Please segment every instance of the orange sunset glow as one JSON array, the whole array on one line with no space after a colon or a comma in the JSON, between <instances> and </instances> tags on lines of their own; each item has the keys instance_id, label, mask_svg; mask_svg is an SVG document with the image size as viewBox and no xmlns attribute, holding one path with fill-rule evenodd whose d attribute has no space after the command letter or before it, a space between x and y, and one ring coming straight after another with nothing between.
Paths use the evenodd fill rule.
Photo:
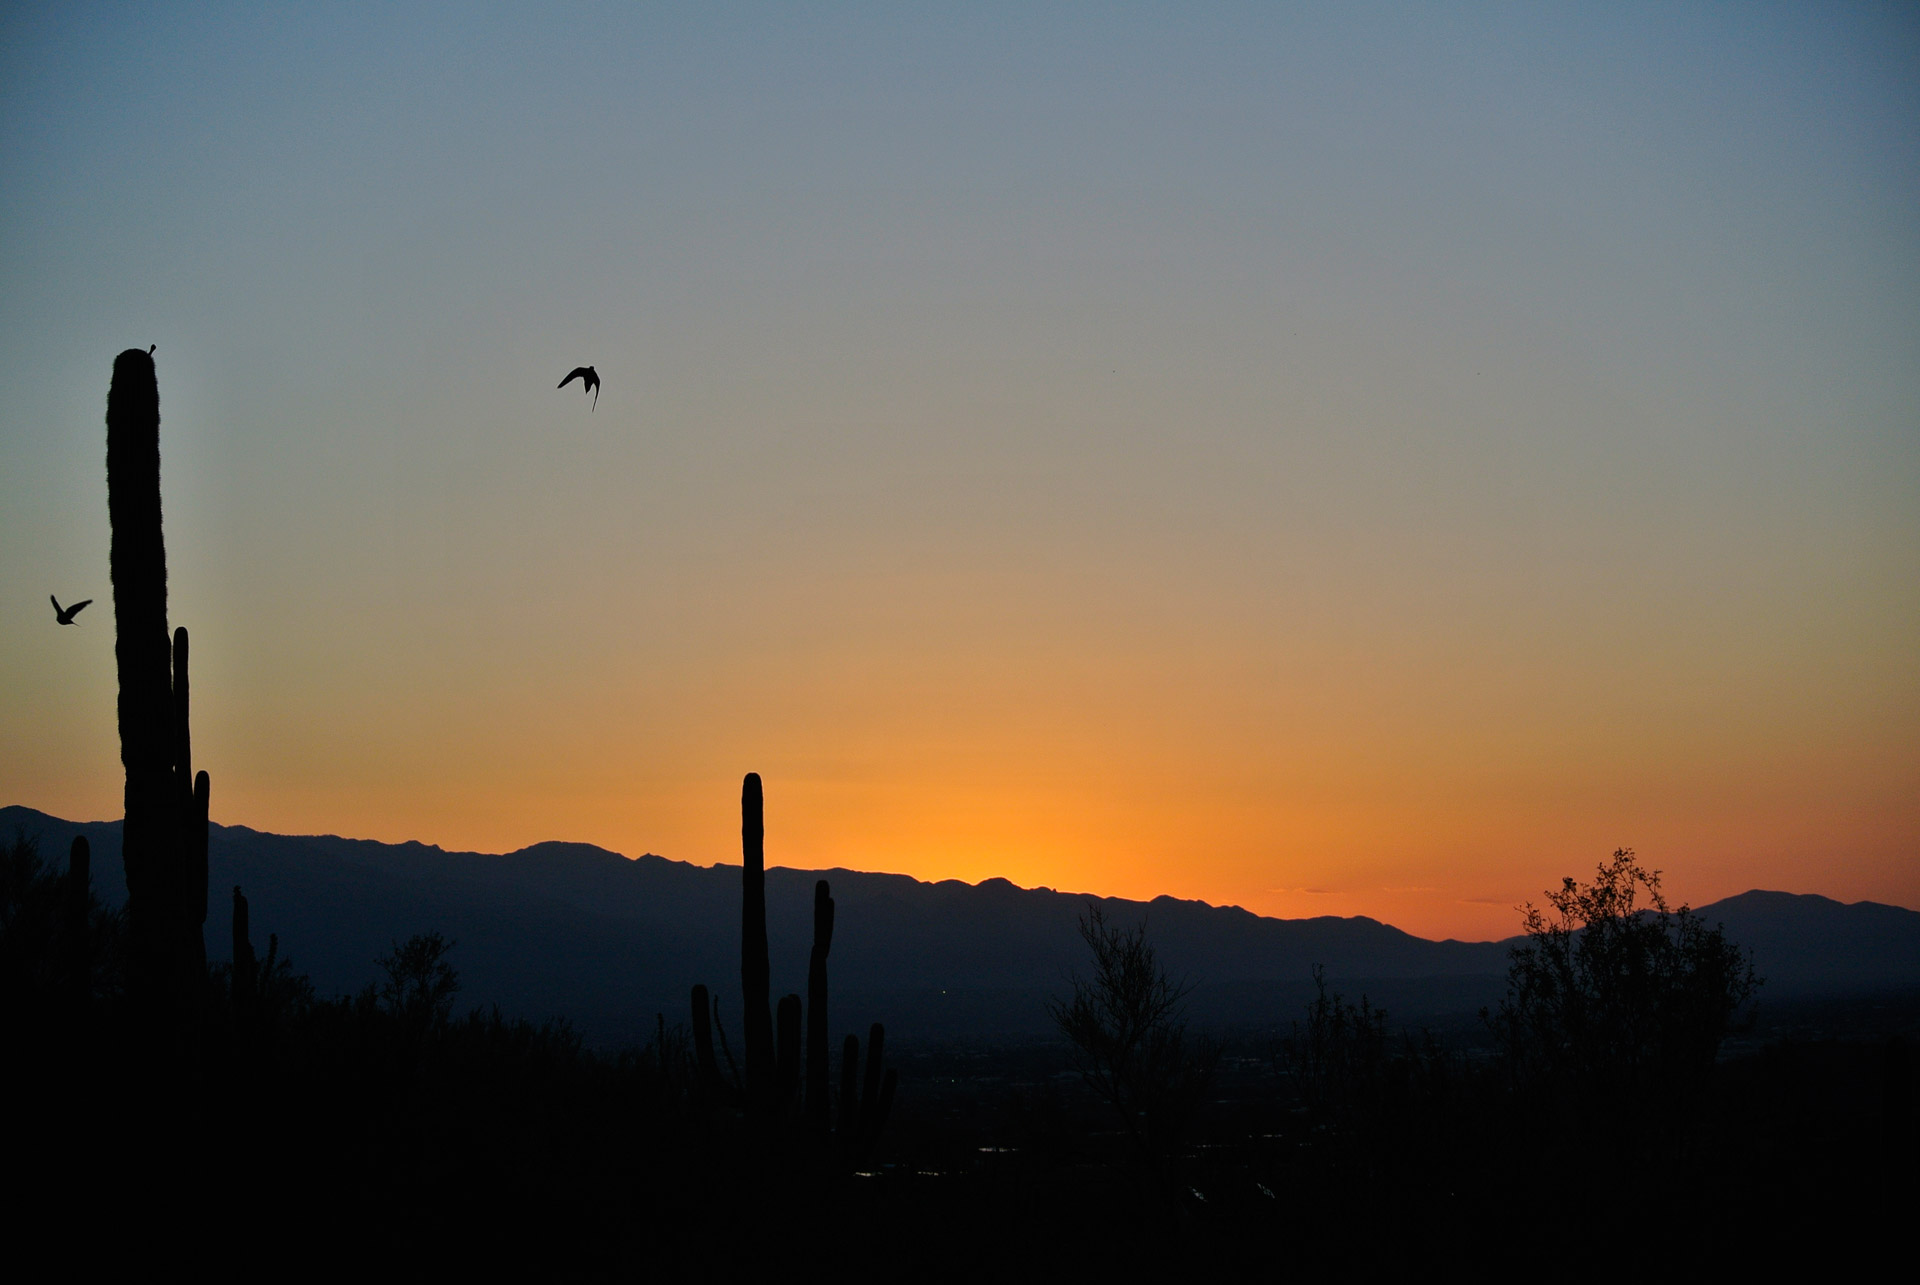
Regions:
<instances>
[{"instance_id":1,"label":"orange sunset glow","mask_svg":"<svg viewBox=\"0 0 1920 1285\"><path fill-rule=\"evenodd\" d=\"M1920 906L1920 281L1911 81L1846 22L1737 53L1702 18L1599 58L1554 20L1433 56L1411 12L1385 41L1326 17L1268 37L1117 29L1084 58L1076 37L1037 18L1030 64L979 32L927 39L886 29L665 35L630 14L589 51L520 29L494 73L438 76L365 50L438 45L256 33L249 62L159 23L133 65L93 57L88 25L10 19L0 438L0 796L70 818L120 814L111 608L55 629L45 596L107 598L101 413L112 354L156 342L172 619L194 630L196 756L212 770L216 822L497 852L556 838L705 864L740 860L734 808L743 771L767 780L770 862L1237 904L1268 916L1369 915L1424 936L1493 939L1519 931L1518 904L1627 845L1694 904L1759 887ZM82 157L109 158L128 197L104 205ZM554 379L590 361L605 382L593 404Z\"/></svg>"}]
</instances>

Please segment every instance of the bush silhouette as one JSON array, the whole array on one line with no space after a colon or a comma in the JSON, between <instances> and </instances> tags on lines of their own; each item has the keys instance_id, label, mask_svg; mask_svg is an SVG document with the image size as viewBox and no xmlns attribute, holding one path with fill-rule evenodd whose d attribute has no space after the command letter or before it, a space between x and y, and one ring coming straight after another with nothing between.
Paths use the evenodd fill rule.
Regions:
<instances>
[{"instance_id":1,"label":"bush silhouette","mask_svg":"<svg viewBox=\"0 0 1920 1285\"><path fill-rule=\"evenodd\" d=\"M1127 928L1109 923L1097 903L1079 920L1079 932L1094 958L1091 978L1074 977L1071 997L1049 1002L1048 1010L1059 1030L1072 1044L1072 1065L1092 1091L1121 1117L1130 1140L1145 1158L1168 1156L1206 1095L1215 1057L1211 1043L1190 1037L1184 1008L1189 988L1170 981L1147 940L1144 922Z\"/></svg>"},{"instance_id":2,"label":"bush silhouette","mask_svg":"<svg viewBox=\"0 0 1920 1285\"><path fill-rule=\"evenodd\" d=\"M1317 997L1307 1005L1305 1026L1296 1023L1284 1049L1287 1067L1305 1105L1328 1123L1345 1126L1377 1104L1389 1062L1386 1010L1373 1006L1364 994L1357 1006L1327 987L1322 966L1312 969Z\"/></svg>"},{"instance_id":3,"label":"bush silhouette","mask_svg":"<svg viewBox=\"0 0 1920 1285\"><path fill-rule=\"evenodd\" d=\"M386 977L376 987L381 1006L411 1023L423 1026L442 1027L450 1016L453 998L460 988L457 974L445 958L457 943L446 940L439 932L412 935L405 943L394 943L391 953L376 960Z\"/></svg>"},{"instance_id":4,"label":"bush silhouette","mask_svg":"<svg viewBox=\"0 0 1920 1285\"><path fill-rule=\"evenodd\" d=\"M1560 890L1547 894L1551 914L1527 903L1525 922L1528 942L1511 951L1508 995L1490 1021L1516 1083L1529 1090L1575 1095L1590 1108L1635 1110L1673 1101L1675 1093L1695 1086L1710 1068L1735 1014L1747 1004L1759 983L1747 954L1684 906L1672 910L1659 889L1659 872L1642 869L1631 849L1619 849L1588 885L1566 878Z\"/></svg>"}]
</instances>

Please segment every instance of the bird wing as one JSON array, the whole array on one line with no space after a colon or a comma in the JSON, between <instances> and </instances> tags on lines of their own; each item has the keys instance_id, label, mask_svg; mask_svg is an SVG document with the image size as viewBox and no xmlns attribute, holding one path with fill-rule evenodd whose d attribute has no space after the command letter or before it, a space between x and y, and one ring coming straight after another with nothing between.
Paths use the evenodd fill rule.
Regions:
<instances>
[{"instance_id":1,"label":"bird wing","mask_svg":"<svg viewBox=\"0 0 1920 1285\"><path fill-rule=\"evenodd\" d=\"M61 614L63 610L57 600L57 598L50 595L50 599L57 616Z\"/></svg>"},{"instance_id":2,"label":"bird wing","mask_svg":"<svg viewBox=\"0 0 1920 1285\"><path fill-rule=\"evenodd\" d=\"M65 614L70 618L75 615L86 606L90 604L93 600L83 600L70 606Z\"/></svg>"},{"instance_id":3,"label":"bird wing","mask_svg":"<svg viewBox=\"0 0 1920 1285\"><path fill-rule=\"evenodd\" d=\"M594 377L590 371L584 367L573 369L556 387L563 388L569 383L578 378L589 381L593 381Z\"/></svg>"}]
</instances>

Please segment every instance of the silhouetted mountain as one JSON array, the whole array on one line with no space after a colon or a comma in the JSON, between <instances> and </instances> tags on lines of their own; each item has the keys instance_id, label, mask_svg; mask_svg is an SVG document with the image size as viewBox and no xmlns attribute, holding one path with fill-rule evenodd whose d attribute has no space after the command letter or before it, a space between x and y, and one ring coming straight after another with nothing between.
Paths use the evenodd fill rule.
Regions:
<instances>
[{"instance_id":1,"label":"silhouetted mountain","mask_svg":"<svg viewBox=\"0 0 1920 1285\"><path fill-rule=\"evenodd\" d=\"M590 845L553 842L502 855L448 852L419 842L396 845L328 836L291 837L214 825L209 849L211 901L206 940L214 959L226 955L226 894L236 882L247 890L257 944L276 932L282 951L325 995L357 990L375 978L374 959L415 932L437 930L456 940L462 1004L497 1004L511 1016L568 1016L596 1042L638 1042L660 1011L671 1022L685 1021L690 986L703 981L721 997L723 1019L738 1035L740 867L698 867L649 855L632 860ZM1042 1004L1083 961L1075 921L1092 899L1123 924L1147 916L1152 941L1172 974L1192 981L1195 1019L1246 1026L1287 1024L1310 996L1313 965L1351 996L1365 991L1400 1022L1470 1012L1502 995L1509 942L1429 941L1365 917L1286 920L1165 897L1144 903L1016 886L1006 880L922 882L902 875L772 868L766 872L773 993L804 992L815 878L829 878L839 910L832 959L835 1031L854 1031L882 1018L898 1038L1044 1034L1050 1029ZM1872 903L1842 904L1820 897L1753 891L1699 910L1753 952L1770 996L1920 985L1920 913ZM111 905L124 902L119 823L72 823L21 807L0 808L0 834L24 829L54 858L81 832L92 844L96 887Z\"/></svg>"},{"instance_id":2,"label":"silhouetted mountain","mask_svg":"<svg viewBox=\"0 0 1920 1285\"><path fill-rule=\"evenodd\" d=\"M1774 995L1800 995L1908 988L1920 984L1920 912L1873 902L1843 903L1817 895L1753 890L1699 908L1707 922L1723 924L1730 939L1754 951L1757 969L1767 978L1767 991Z\"/></svg>"}]
</instances>

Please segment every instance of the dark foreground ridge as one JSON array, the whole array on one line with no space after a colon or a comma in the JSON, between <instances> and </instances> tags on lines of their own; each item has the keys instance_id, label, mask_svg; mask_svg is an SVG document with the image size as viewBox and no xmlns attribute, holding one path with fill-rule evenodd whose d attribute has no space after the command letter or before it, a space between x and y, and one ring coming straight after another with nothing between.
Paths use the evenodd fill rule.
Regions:
<instances>
[{"instance_id":1,"label":"dark foreground ridge","mask_svg":"<svg viewBox=\"0 0 1920 1285\"><path fill-rule=\"evenodd\" d=\"M1312 970L1349 994L1366 993L1402 1021L1440 1026L1468 1021L1503 994L1511 942L1429 942L1368 918L1271 919L1236 908L1164 898L1145 903L1018 887L998 878L977 885L835 869L816 872L773 867L765 871L773 993L805 991L815 879L829 878L842 915L863 928L835 945L836 1006L850 1030L884 1019L897 1040L1033 1039L1053 1034L1044 1004L1078 961L1076 919L1095 900L1116 923L1144 919L1171 974L1192 983L1191 1013L1203 1025L1257 1029L1285 1028L1313 995ZM536 1019L564 1016L594 1044L610 1047L641 1041L655 1013L681 1014L688 978L722 979L714 993L737 1013L738 866L698 867L649 855L633 860L588 844L544 843L504 855L447 852L424 844L278 835L214 824L209 845L209 887L245 886L259 922L269 924L322 996L356 992L374 978L372 960L412 933L431 928L459 942L464 1003ZM1920 988L1920 912L1874 903L1842 904L1819 896L1752 891L1698 909L1753 953L1767 1003ZM73 823L22 807L0 808L0 838L22 831L56 853L77 833L91 840L97 891L109 906L124 903L119 822ZM210 921L211 958L224 959L223 936Z\"/></svg>"},{"instance_id":2,"label":"dark foreground ridge","mask_svg":"<svg viewBox=\"0 0 1920 1285\"><path fill-rule=\"evenodd\" d=\"M295 1277L349 1271L356 1279L529 1269L544 1278L738 1279L787 1269L890 1270L919 1279L1075 1278L1090 1271L1181 1280L1228 1272L1372 1278L1500 1253L1527 1260L1565 1254L1570 1219L1604 1222L1603 1245L1673 1270L1808 1260L1840 1274L1897 1244L1912 1203L1920 1003L1888 993L1860 1001L1895 1025L1865 1038L1766 1040L1744 1057L1713 1059L1728 1020L1753 994L1742 951L1719 932L1626 911L1575 934L1535 924L1477 1041L1394 1024L1371 1003L1322 986L1280 1031L1217 1033L1191 1026L1143 931L1089 911L1077 936L1091 948L1054 1006L1066 1044L979 1041L883 1052L877 1023L865 1048L850 1034L835 1082L822 1054L829 966L863 930L815 885L804 1075L798 994L770 1009L768 940L755 926L788 898L732 866L739 930L723 933L755 1004L712 1004L706 987L621 1050L587 1050L567 1024L453 1012L461 947L436 929L389 943L360 992L328 1000L290 966L268 916L236 888L217 923L233 962L214 961L160 1034L127 974L138 965L125 914L88 894L98 862L83 831L61 864L25 835L0 845L0 998L9 1054L7 1196L16 1255L44 1263L45 1245L81 1245L96 1268L228 1260ZM1613 886L1641 876L1622 852ZM832 1031L852 1026L835 997Z\"/></svg>"}]
</instances>

